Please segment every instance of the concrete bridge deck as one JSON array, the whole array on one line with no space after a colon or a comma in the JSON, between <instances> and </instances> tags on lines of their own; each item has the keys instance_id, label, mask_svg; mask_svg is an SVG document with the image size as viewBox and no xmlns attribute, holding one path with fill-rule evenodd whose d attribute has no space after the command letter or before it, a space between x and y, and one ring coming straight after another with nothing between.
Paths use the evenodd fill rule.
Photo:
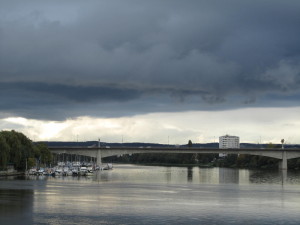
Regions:
<instances>
[{"instance_id":1,"label":"concrete bridge deck","mask_svg":"<svg viewBox=\"0 0 300 225\"><path fill-rule=\"evenodd\" d=\"M300 148L282 149L274 148L270 149L264 148L254 148L230 149L208 148L184 147L108 147L110 148L104 147L48 147L52 153L60 154L64 153L69 154L73 154L86 156L93 157L97 158L97 164L100 165L101 163L101 159L106 157L113 156L128 154L145 153L187 153L194 154L192 153L205 154L217 154L221 153L230 154L243 154L263 156L279 159L280 161L279 165L280 169L287 169L287 159L300 158Z\"/></svg>"}]
</instances>

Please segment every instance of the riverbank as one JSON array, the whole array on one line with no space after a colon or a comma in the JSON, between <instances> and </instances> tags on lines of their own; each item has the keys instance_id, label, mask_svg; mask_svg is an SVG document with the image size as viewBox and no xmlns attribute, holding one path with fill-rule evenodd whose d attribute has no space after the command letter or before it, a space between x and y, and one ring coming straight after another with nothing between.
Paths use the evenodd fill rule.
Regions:
<instances>
[{"instance_id":1,"label":"riverbank","mask_svg":"<svg viewBox=\"0 0 300 225\"><path fill-rule=\"evenodd\" d=\"M163 163L142 163L144 164L139 164L137 165L153 166L158 166L175 167L191 167L208 168L212 168L215 166L208 164L179 164Z\"/></svg>"},{"instance_id":2,"label":"riverbank","mask_svg":"<svg viewBox=\"0 0 300 225\"><path fill-rule=\"evenodd\" d=\"M198 163L192 163L188 164L188 163L183 164L177 163L148 163L128 162L114 162L114 164L130 164L134 165L151 166L156 166L175 167L190 167L209 168L225 168L238 169L261 170L267 170L265 171L271 170L278 169L278 165L271 165L252 166L254 165L248 166L239 166L236 164L230 165L226 165L219 163L213 162L205 164ZM288 170L295 171L299 171L300 169L299 167L295 168L293 167L289 167Z\"/></svg>"},{"instance_id":3,"label":"riverbank","mask_svg":"<svg viewBox=\"0 0 300 225\"><path fill-rule=\"evenodd\" d=\"M0 177L13 176L23 175L26 173L22 172L21 172L14 170L10 171L0 171Z\"/></svg>"},{"instance_id":4,"label":"riverbank","mask_svg":"<svg viewBox=\"0 0 300 225\"><path fill-rule=\"evenodd\" d=\"M152 166L158 166L175 167L192 167L207 168L211 168L215 167L212 163L208 164L185 164L169 163L136 163L138 162L132 163L116 162L113 164L131 164L135 165Z\"/></svg>"}]
</instances>

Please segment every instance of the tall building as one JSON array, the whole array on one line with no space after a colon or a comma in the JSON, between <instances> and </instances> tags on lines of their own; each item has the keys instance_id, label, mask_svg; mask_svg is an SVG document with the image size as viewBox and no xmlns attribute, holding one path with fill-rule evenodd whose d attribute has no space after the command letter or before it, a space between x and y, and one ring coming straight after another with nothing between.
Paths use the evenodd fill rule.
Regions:
<instances>
[{"instance_id":1,"label":"tall building","mask_svg":"<svg viewBox=\"0 0 300 225\"><path fill-rule=\"evenodd\" d=\"M226 135L224 136L220 136L219 139L219 148L221 149L236 148L240 148L240 146L239 137L235 136Z\"/></svg>"}]
</instances>

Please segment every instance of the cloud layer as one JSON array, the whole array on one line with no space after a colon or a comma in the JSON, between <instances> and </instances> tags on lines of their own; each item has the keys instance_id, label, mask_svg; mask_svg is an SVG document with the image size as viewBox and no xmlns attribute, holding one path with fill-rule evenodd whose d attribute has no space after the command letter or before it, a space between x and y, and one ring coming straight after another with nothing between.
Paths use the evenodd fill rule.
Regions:
<instances>
[{"instance_id":1,"label":"cloud layer","mask_svg":"<svg viewBox=\"0 0 300 225\"><path fill-rule=\"evenodd\" d=\"M0 18L0 116L4 118L8 115L51 120L63 120L68 117L87 116L115 117L153 112L165 112L195 110L219 110L243 107L299 106L300 88L300 49L299 40L300 2L295 0L240 1L236 0L225 1L190 1L186 2L173 0L160 1L114 0L86 1L52 1L46 3L39 1L1 1Z\"/></svg>"},{"instance_id":2,"label":"cloud layer","mask_svg":"<svg viewBox=\"0 0 300 225\"><path fill-rule=\"evenodd\" d=\"M80 117L63 121L42 121L38 120L12 117L0 120L0 127L4 126L11 129L17 129L27 135L33 140L38 141L56 140L65 141L95 141L99 138L104 142L146 142L170 144L187 144L189 139L194 143L218 142L218 137L227 134L238 135L242 143L274 143L279 144L281 139L284 138L287 144L300 144L300 138L298 134L300 123L299 117L300 111L300 107L294 107L290 109L284 108L270 108L238 109L232 110L211 112L207 111L193 111L178 113L156 113L129 117L113 118L102 118Z\"/></svg>"}]
</instances>

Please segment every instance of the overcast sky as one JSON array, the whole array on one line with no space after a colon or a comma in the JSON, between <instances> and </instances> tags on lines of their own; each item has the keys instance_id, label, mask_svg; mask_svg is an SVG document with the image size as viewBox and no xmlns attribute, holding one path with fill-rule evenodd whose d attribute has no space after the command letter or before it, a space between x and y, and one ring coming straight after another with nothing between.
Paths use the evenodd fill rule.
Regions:
<instances>
[{"instance_id":1,"label":"overcast sky","mask_svg":"<svg viewBox=\"0 0 300 225\"><path fill-rule=\"evenodd\" d=\"M300 0L226 0L190 0L186 1L178 0L147 0L31 1L0 0L0 130L14 129L23 132L34 140L97 140L121 142L122 138L125 142L186 143L190 139L194 142L215 142L220 135L228 134L240 136L242 142L279 142L283 137L290 143L300 143Z\"/></svg>"}]
</instances>

